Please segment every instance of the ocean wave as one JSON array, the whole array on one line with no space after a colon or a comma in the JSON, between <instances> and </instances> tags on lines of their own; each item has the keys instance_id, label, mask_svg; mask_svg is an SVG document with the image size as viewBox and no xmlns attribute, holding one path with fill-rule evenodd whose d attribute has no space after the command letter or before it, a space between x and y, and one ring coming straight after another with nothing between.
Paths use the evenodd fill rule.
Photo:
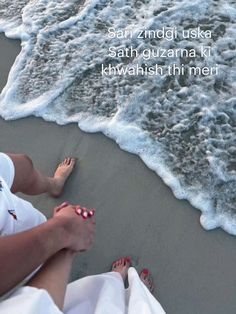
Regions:
<instances>
[{"instance_id":1,"label":"ocean wave","mask_svg":"<svg viewBox=\"0 0 236 314\"><path fill-rule=\"evenodd\" d=\"M136 0L79 0L38 0L6 1L0 0L0 29L9 37L22 39L22 49L10 72L8 81L0 97L0 113L2 117L9 120L34 115L59 124L78 123L79 127L88 132L96 132L100 131L117 142L122 149L136 154L170 186L177 198L187 199L202 212L200 222L205 229L220 227L232 234L236 234L236 101L235 89L236 75L235 63L236 31L234 25L236 17L235 1L193 0L172 1ZM183 64L186 69L193 65L199 67L218 65L219 71L218 75L204 76L192 76L188 75L172 76L163 75L147 76L101 76L101 66L110 64L114 66L143 66L143 59L138 55L134 58L119 57L114 60L108 56L109 47L128 47L132 46L138 50L147 49L196 49L201 45L211 46L212 54L209 58L204 59L198 56L191 60L178 55L173 58L150 58L144 62L150 67L159 62L164 69L174 62L178 65ZM172 41L159 38L108 38L108 28L137 30L138 29L160 29L164 27L176 27L180 30L194 29L199 26L212 31L212 38L189 39L181 38Z\"/></svg>"}]
</instances>

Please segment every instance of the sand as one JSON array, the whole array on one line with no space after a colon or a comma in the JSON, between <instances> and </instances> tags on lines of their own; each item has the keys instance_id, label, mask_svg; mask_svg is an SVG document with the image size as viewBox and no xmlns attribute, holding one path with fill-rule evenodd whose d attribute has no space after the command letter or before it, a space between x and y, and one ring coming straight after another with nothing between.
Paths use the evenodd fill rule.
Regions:
<instances>
[{"instance_id":1,"label":"sand","mask_svg":"<svg viewBox=\"0 0 236 314\"><path fill-rule=\"evenodd\" d=\"M0 124L1 135L0 140L1 151L6 152L25 153L31 156L36 167L46 174L52 175L57 163L67 156L75 156L79 159L77 168L70 179L63 194L60 199L53 199L46 195L28 198L39 209L50 216L53 207L64 200L97 208L97 230L95 243L91 251L80 255L75 262L72 279L108 271L112 261L121 256L131 255L138 270L147 266L153 273L156 289L156 295L168 314L236 314L236 282L235 267L236 259L235 238L221 230L207 231L203 230L199 223L200 213L187 202L178 200L173 195L171 191L156 174L147 168L137 156L124 152L112 141L101 134L86 134L80 131L76 125L59 126L53 123L48 123L38 118L31 117L15 121L7 122L1 119ZM20 49L19 42L6 39L2 34L0 38L0 68L1 72L0 89L5 85L8 73L13 62Z\"/></svg>"}]
</instances>

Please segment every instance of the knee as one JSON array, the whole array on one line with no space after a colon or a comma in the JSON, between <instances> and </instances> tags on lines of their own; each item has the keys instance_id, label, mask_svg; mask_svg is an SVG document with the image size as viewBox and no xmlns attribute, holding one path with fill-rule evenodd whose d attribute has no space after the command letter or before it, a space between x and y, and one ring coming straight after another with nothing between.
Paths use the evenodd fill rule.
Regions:
<instances>
[{"instance_id":1,"label":"knee","mask_svg":"<svg viewBox=\"0 0 236 314\"><path fill-rule=\"evenodd\" d=\"M12 154L10 156L13 162L15 169L15 176L12 189L13 193L19 192L23 192L23 194L25 190L29 188L29 186L33 183L34 177L33 179L34 168L33 163L31 159L28 155L24 154Z\"/></svg>"},{"instance_id":2,"label":"knee","mask_svg":"<svg viewBox=\"0 0 236 314\"><path fill-rule=\"evenodd\" d=\"M22 162L26 166L28 171L33 170L33 168L34 168L32 159L26 154L20 154L19 156Z\"/></svg>"},{"instance_id":3,"label":"knee","mask_svg":"<svg viewBox=\"0 0 236 314\"><path fill-rule=\"evenodd\" d=\"M35 178L34 171L34 167L32 159L26 154L22 154L18 157L20 157L20 165L22 168L24 174L22 178L24 181L25 187L30 188L30 186L34 184Z\"/></svg>"},{"instance_id":4,"label":"knee","mask_svg":"<svg viewBox=\"0 0 236 314\"><path fill-rule=\"evenodd\" d=\"M24 166L25 171L24 182L22 185L24 188L23 193L30 194L30 195L32 194L31 191L34 190L34 189L37 184L38 179L38 175L34 167L34 165L32 160L27 154L23 154L21 155L22 163L23 168Z\"/></svg>"}]
</instances>

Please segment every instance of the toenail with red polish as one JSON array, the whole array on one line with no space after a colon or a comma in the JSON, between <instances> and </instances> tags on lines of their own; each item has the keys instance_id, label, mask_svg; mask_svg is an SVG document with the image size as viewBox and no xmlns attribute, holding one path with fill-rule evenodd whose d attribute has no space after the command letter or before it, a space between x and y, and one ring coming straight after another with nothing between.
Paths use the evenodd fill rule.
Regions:
<instances>
[{"instance_id":1,"label":"toenail with red polish","mask_svg":"<svg viewBox=\"0 0 236 314\"><path fill-rule=\"evenodd\" d=\"M144 275L148 275L149 274L149 270L147 269L143 269L142 272Z\"/></svg>"},{"instance_id":2,"label":"toenail with red polish","mask_svg":"<svg viewBox=\"0 0 236 314\"><path fill-rule=\"evenodd\" d=\"M125 260L127 263L131 263L131 259L132 258L128 257L126 258L125 259Z\"/></svg>"}]
</instances>

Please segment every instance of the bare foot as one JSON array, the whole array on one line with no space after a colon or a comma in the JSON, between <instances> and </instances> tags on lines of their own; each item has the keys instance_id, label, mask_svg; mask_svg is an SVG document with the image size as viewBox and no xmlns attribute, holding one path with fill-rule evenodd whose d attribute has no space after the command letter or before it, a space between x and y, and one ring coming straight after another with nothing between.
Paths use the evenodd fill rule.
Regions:
<instances>
[{"instance_id":1,"label":"bare foot","mask_svg":"<svg viewBox=\"0 0 236 314\"><path fill-rule=\"evenodd\" d=\"M65 158L63 162L59 164L59 165L56 170L54 176L52 180L52 187L51 192L50 194L55 197L59 197L62 192L64 185L66 181L72 172L74 168L76 163L76 159L74 158Z\"/></svg>"},{"instance_id":2,"label":"bare foot","mask_svg":"<svg viewBox=\"0 0 236 314\"><path fill-rule=\"evenodd\" d=\"M120 259L114 262L113 261L112 267L112 271L120 273L120 274L122 277L123 281L125 281L128 273L128 270L131 265L131 258L129 257L123 257L125 258L120 258Z\"/></svg>"},{"instance_id":3,"label":"bare foot","mask_svg":"<svg viewBox=\"0 0 236 314\"><path fill-rule=\"evenodd\" d=\"M148 269L147 269L143 269L140 274L140 278L141 280L150 291L152 294L154 290L153 280L150 272Z\"/></svg>"}]
</instances>

